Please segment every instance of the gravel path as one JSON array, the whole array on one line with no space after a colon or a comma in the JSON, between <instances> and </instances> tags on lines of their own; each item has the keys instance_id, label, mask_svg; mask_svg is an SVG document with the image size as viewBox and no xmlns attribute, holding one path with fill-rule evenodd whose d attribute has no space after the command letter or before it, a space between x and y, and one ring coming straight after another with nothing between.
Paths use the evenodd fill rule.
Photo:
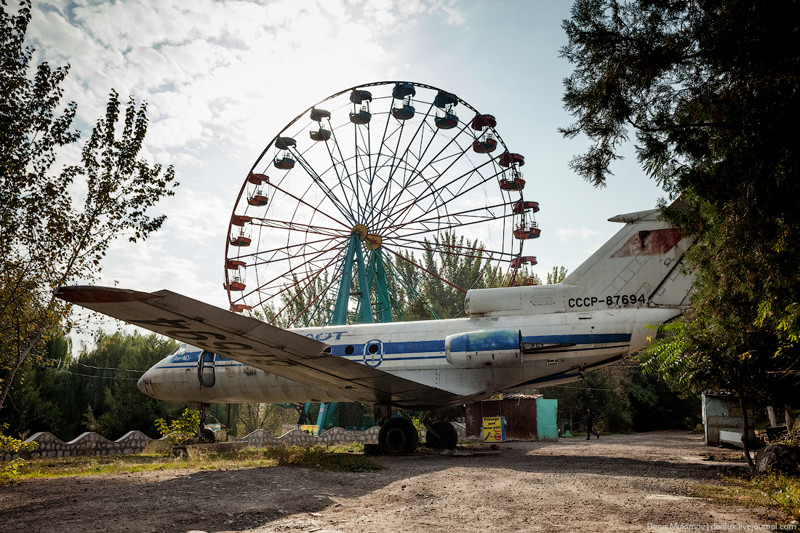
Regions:
<instances>
[{"instance_id":1,"label":"gravel path","mask_svg":"<svg viewBox=\"0 0 800 533\"><path fill-rule=\"evenodd\" d=\"M35 480L0 489L0 531L140 531L365 532L424 531L476 532L497 531L614 531L759 530L776 523L777 518L764 509L724 505L691 496L698 484L719 483L723 472L741 468L741 464L707 460L710 453L717 459L732 459L737 454L703 446L701 438L680 432L658 432L642 434L602 436L599 440L563 439L556 443L502 443L496 451L482 445L481 450L444 455L426 450L411 456L379 458L385 469L372 473L338 473L302 468L262 468L222 471L171 471Z\"/></svg>"}]
</instances>

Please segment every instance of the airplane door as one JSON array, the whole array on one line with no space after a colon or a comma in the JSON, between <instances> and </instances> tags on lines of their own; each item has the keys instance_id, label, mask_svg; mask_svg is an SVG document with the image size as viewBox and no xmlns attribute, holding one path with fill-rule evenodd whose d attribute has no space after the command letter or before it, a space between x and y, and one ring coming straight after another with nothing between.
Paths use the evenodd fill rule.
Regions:
<instances>
[{"instance_id":1,"label":"airplane door","mask_svg":"<svg viewBox=\"0 0 800 533\"><path fill-rule=\"evenodd\" d=\"M215 377L214 354L203 349L198 358L198 379L201 385L205 387L212 387L215 383Z\"/></svg>"}]
</instances>

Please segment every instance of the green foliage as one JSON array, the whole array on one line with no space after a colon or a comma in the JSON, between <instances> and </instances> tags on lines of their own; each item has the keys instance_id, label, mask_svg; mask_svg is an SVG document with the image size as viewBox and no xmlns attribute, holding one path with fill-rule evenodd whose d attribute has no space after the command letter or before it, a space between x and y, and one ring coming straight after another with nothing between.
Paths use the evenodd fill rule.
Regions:
<instances>
[{"instance_id":1,"label":"green foliage","mask_svg":"<svg viewBox=\"0 0 800 533\"><path fill-rule=\"evenodd\" d=\"M725 477L726 485L703 486L698 496L708 498L713 498L739 505L770 507L777 509L788 516L796 518L800 515L800 478L777 473L772 473L765 475L753 476L745 478L739 477Z\"/></svg>"},{"instance_id":2,"label":"green foliage","mask_svg":"<svg viewBox=\"0 0 800 533\"><path fill-rule=\"evenodd\" d=\"M260 428L265 430L268 434L279 437L282 433L282 426L285 424L297 424L298 414L296 407L287 408L277 404L261 404L242 404L239 409L238 424L239 424L238 433L242 435L246 435Z\"/></svg>"},{"instance_id":3,"label":"green foliage","mask_svg":"<svg viewBox=\"0 0 800 533\"><path fill-rule=\"evenodd\" d=\"M681 321L676 321L668 324L654 325L648 325L648 328L655 330L659 338L647 337L651 343L634 356L641 364L642 371L645 375L656 374L678 387L690 387L694 384L699 384L695 377L697 358L691 356L688 352L686 334L687 330L686 323Z\"/></svg>"},{"instance_id":4,"label":"green foliage","mask_svg":"<svg viewBox=\"0 0 800 533\"><path fill-rule=\"evenodd\" d=\"M390 292L394 296L397 313L404 320L417 320L455 318L464 315L464 299L466 290L502 285L504 280L499 274L499 270L485 255L485 247L476 239L471 241L463 236L457 236L451 232L445 232L434 242L425 241L421 261L412 253L396 256L395 261L391 263Z\"/></svg>"},{"instance_id":5,"label":"green foliage","mask_svg":"<svg viewBox=\"0 0 800 533\"><path fill-rule=\"evenodd\" d=\"M250 452L257 454L277 462L277 466L296 466L310 468L321 468L327 470L357 472L371 472L381 469L374 459L348 453L331 453L329 446L276 446Z\"/></svg>"},{"instance_id":6,"label":"green foliage","mask_svg":"<svg viewBox=\"0 0 800 533\"><path fill-rule=\"evenodd\" d=\"M162 437L166 437L169 443L173 445L185 444L191 442L197 435L200 424L200 412L186 408L180 416L168 423L162 418L155 421L156 426Z\"/></svg>"},{"instance_id":7,"label":"green foliage","mask_svg":"<svg viewBox=\"0 0 800 533\"><path fill-rule=\"evenodd\" d=\"M797 419L792 427L788 428L786 434L781 437L777 440L778 443L787 444L785 445L800 447L800 419Z\"/></svg>"},{"instance_id":8,"label":"green foliage","mask_svg":"<svg viewBox=\"0 0 800 533\"><path fill-rule=\"evenodd\" d=\"M25 442L19 439L9 436L5 434L8 428L7 423L0 426L0 485L8 483L16 479L19 468L25 462L21 459L13 456L20 453L33 450L37 447L37 442ZM6 459L7 454L10 458Z\"/></svg>"},{"instance_id":9,"label":"green foliage","mask_svg":"<svg viewBox=\"0 0 800 533\"><path fill-rule=\"evenodd\" d=\"M150 455L84 456L29 460L19 470L19 478L47 478L65 476L79 476L103 474L122 474L145 471L182 470L220 470L282 466L293 466L345 472L374 472L382 468L375 458L363 456L363 445L352 444L348 446L325 447L321 446L308 447L280 446L265 448L247 448L234 452L217 453L204 450L193 450L185 456L175 457L158 454Z\"/></svg>"},{"instance_id":10,"label":"green foliage","mask_svg":"<svg viewBox=\"0 0 800 533\"><path fill-rule=\"evenodd\" d=\"M10 400L0 411L0 418L7 421L14 432L50 431L63 440L71 440L84 431L95 431L112 440L120 437L128 431L138 429L151 436L157 435L154 420L160 417L176 416L183 407L174 403L159 401L144 395L137 389L136 382L141 373L163 358L175 348L176 342L153 334L145 335L116 332L112 335L98 334L95 339L95 347L89 352L82 353L75 359L68 357L68 341L56 339L50 342L48 354L32 359L33 364L23 370L17 385L9 396Z\"/></svg>"},{"instance_id":11,"label":"green foliage","mask_svg":"<svg viewBox=\"0 0 800 533\"><path fill-rule=\"evenodd\" d=\"M61 334L69 313L68 306L53 296L55 288L71 282L91 280L99 273L105 252L116 237L125 235L132 241L143 240L162 226L165 216L151 217L148 213L163 197L172 195L176 183L173 169L150 164L140 157L147 129L146 104L138 106L131 95L124 109L115 90L110 92L105 112L82 147L80 164L67 164L58 172L52 168L81 136L71 129L77 107L72 101L58 113L68 66L54 69L45 63L32 67L33 48L24 45L26 32L31 19L30 0L22 0L16 13L9 13L4 6L0 14L0 80L0 245L0 365L2 384L0 407L4 405L17 373L31 356L43 352L47 340Z\"/></svg>"},{"instance_id":12,"label":"green foliage","mask_svg":"<svg viewBox=\"0 0 800 533\"><path fill-rule=\"evenodd\" d=\"M554 266L552 272L547 273L545 284L554 284L561 283L566 277L567 271L565 267L561 266Z\"/></svg>"},{"instance_id":13,"label":"green foliage","mask_svg":"<svg viewBox=\"0 0 800 533\"><path fill-rule=\"evenodd\" d=\"M681 209L666 209L665 215L698 241L685 255L695 274L695 292L683 332L652 349L646 364L670 372L670 378L700 388L722 388L734 391L746 402L768 395L778 404L798 398L797 304L800 300L800 215L796 205L800 192L800 145L792 135L800 115L800 47L797 3L789 0L769 2L678 2L670 0L576 0L571 18L563 24L570 42L561 52L576 68L565 82L564 103L577 120L561 131L568 138L583 134L592 140L588 151L572 160L572 168L597 187L604 185L622 146L634 132L638 159L647 173L675 197L680 196ZM675 352L682 342L683 354Z\"/></svg>"},{"instance_id":14,"label":"green foliage","mask_svg":"<svg viewBox=\"0 0 800 533\"><path fill-rule=\"evenodd\" d=\"M484 248L477 240L469 241L464 236L458 237L452 233L446 233L440 236L440 242L434 243L425 242L424 265L431 274L423 277L423 290L426 299L434 315L439 318L453 318L464 315L464 293L444 281L440 277L461 288L466 290L488 286L491 273L488 262L483 259ZM473 251L465 254L464 249Z\"/></svg>"},{"instance_id":15,"label":"green foliage","mask_svg":"<svg viewBox=\"0 0 800 533\"><path fill-rule=\"evenodd\" d=\"M619 364L587 372L582 380L564 385L538 389L546 398L558 399L558 418L570 421L573 434L579 434L585 430L586 409L591 408L595 413L599 430L613 432L646 431L666 429L689 429L697 423L699 412L696 400L683 398L656 375L643 375L639 366L628 364Z\"/></svg>"}]
</instances>

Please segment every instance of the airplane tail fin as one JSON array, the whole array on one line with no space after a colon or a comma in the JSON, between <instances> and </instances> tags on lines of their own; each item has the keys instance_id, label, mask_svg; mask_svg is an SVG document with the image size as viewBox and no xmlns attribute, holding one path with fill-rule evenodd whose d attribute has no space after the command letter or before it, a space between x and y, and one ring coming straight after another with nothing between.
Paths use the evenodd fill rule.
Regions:
<instances>
[{"instance_id":1,"label":"airplane tail fin","mask_svg":"<svg viewBox=\"0 0 800 533\"><path fill-rule=\"evenodd\" d=\"M605 303L609 306L636 304L657 307L684 308L688 306L690 293L694 278L691 273L687 273L683 258L686 251L694 241L694 237L684 237L678 228L663 220L658 209L615 216L609 220L613 222L624 222L625 226L582 264L562 281L570 295L570 307L593 307L597 304Z\"/></svg>"}]
</instances>

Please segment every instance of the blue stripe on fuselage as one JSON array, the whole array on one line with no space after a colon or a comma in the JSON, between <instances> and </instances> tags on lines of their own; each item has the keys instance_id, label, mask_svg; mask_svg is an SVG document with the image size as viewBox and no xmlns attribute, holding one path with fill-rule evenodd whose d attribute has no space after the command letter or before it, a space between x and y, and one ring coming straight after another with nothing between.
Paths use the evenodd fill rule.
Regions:
<instances>
[{"instance_id":1,"label":"blue stripe on fuselage","mask_svg":"<svg viewBox=\"0 0 800 533\"><path fill-rule=\"evenodd\" d=\"M572 345L567 347L554 346L550 349L536 351L536 354L554 354L573 351L589 351L598 349L623 348L630 340L630 334L616 333L591 335L584 334L528 336L523 337L523 343L544 344L567 344ZM445 346L444 338L439 340L387 342L383 344L383 361L404 361L429 359L434 360L446 358L443 354ZM364 357L365 347L368 343L360 344L338 344L330 346L332 355L351 359L360 360ZM201 350L172 356L168 368L188 368L195 367ZM618 343L612 346L578 348L574 345L605 344ZM233 361L229 358L217 355L215 361ZM353 353L347 355L346 350L348 346L353 346ZM231 366L238 366L234 362ZM179 367L176 363L182 363Z\"/></svg>"},{"instance_id":2,"label":"blue stripe on fuselage","mask_svg":"<svg viewBox=\"0 0 800 533\"><path fill-rule=\"evenodd\" d=\"M616 334L606 334L588 335L584 334L529 336L523 337L523 343L550 344L591 344L626 343L630 341L630 334ZM415 354L436 353L444 352L445 346L444 338L440 340L388 342L383 343L383 352L384 356L395 354L406 354L411 353ZM364 353L367 343L361 344L343 344L331 346L331 354L338 356L351 357L360 356ZM347 355L346 350L349 345L353 348L353 352Z\"/></svg>"}]
</instances>

